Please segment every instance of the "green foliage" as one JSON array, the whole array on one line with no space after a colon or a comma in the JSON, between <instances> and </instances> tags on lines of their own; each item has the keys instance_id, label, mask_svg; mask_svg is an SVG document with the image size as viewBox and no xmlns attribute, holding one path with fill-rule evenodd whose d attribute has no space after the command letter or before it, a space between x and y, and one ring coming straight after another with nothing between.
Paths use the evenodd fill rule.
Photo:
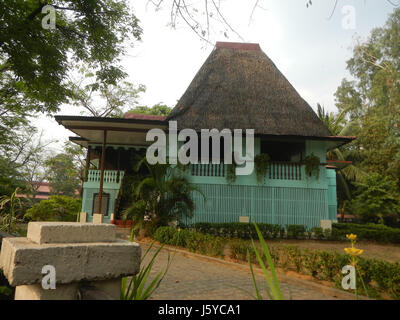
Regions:
<instances>
[{"instance_id":1,"label":"green foliage","mask_svg":"<svg viewBox=\"0 0 400 320\"><path fill-rule=\"evenodd\" d=\"M26 122L29 115L34 115L39 112L50 113L57 111L60 104L67 103L71 93L68 87L67 78L72 65L83 64L95 69L97 79L111 84L115 84L127 75L119 64L119 59L132 39L140 39L142 31L138 24L138 19L131 12L129 2L125 0L109 0L87 1L59 0L51 3L56 10L56 30L45 30L42 26L42 19L48 14L40 12L49 1L25 0L27 1L0 1L0 8L1 15L0 20L1 29L0 42L0 115L0 136Z\"/></svg>"},{"instance_id":2,"label":"green foliage","mask_svg":"<svg viewBox=\"0 0 400 320\"><path fill-rule=\"evenodd\" d=\"M365 177L362 182L354 183L357 187L356 196L350 203L351 211L355 214L359 215L363 222L383 223L383 218L391 214L399 217L400 213L400 195L397 191L396 182L388 176L384 177L377 173L374 173Z\"/></svg>"},{"instance_id":3,"label":"green foliage","mask_svg":"<svg viewBox=\"0 0 400 320\"><path fill-rule=\"evenodd\" d=\"M253 250L257 258L258 262L262 269L267 283L269 287L265 286L265 290L271 300L283 300L283 295L281 290L274 263L271 256L269 249L261 233L256 224L254 224L261 246L261 251L255 246L253 239L252 242ZM261 299L261 295L258 289L250 258L248 258L248 263L251 271L253 283L256 292L256 296L259 301ZM265 264L263 257L266 261ZM266 270L268 266L269 270Z\"/></svg>"},{"instance_id":4,"label":"green foliage","mask_svg":"<svg viewBox=\"0 0 400 320\"><path fill-rule=\"evenodd\" d=\"M141 268L139 273L129 278L127 277L123 278L121 282L121 293L120 300L145 300L149 299L154 292L159 286L164 278L169 268L171 261L169 255L166 268L158 273L150 283L146 285L148 279L154 264L156 258L161 251L163 246L159 247L153 255L150 260L147 264L143 265L143 261L150 251L153 246L153 242L147 249L141 260Z\"/></svg>"},{"instance_id":5,"label":"green foliage","mask_svg":"<svg viewBox=\"0 0 400 320\"><path fill-rule=\"evenodd\" d=\"M267 154L260 154L256 156L255 156L254 160L256 172L257 180L258 183L261 183L267 172L270 164L270 156Z\"/></svg>"},{"instance_id":6,"label":"green foliage","mask_svg":"<svg viewBox=\"0 0 400 320\"><path fill-rule=\"evenodd\" d=\"M332 232L336 239L345 239L345 234L357 234L358 239L363 240L370 240L385 243L400 243L400 228L392 228L377 224L368 224L364 225L348 223L338 223L332 225Z\"/></svg>"},{"instance_id":7,"label":"green foliage","mask_svg":"<svg viewBox=\"0 0 400 320\"><path fill-rule=\"evenodd\" d=\"M237 176L236 175L236 164L233 162L232 164L228 164L227 166L227 170L226 179L229 184L234 184L236 180Z\"/></svg>"},{"instance_id":8,"label":"green foliage","mask_svg":"<svg viewBox=\"0 0 400 320\"><path fill-rule=\"evenodd\" d=\"M347 68L354 80L350 81L344 79L336 93L336 105L340 112L346 110L346 118L357 123L358 127L357 138L352 145L352 151L357 154L356 165L365 172L378 173L384 176L391 176L396 182L398 191L400 184L400 152L398 147L400 142L400 91L399 82L400 60L400 45L398 40L400 36L400 9L396 9L388 18L384 26L373 29L368 39L364 41L358 41L353 50L353 57L347 61Z\"/></svg>"},{"instance_id":9,"label":"green foliage","mask_svg":"<svg viewBox=\"0 0 400 320\"><path fill-rule=\"evenodd\" d=\"M137 169L144 165L147 168L148 174L135 188L136 201L130 207L125 210L124 215L124 219L132 219L138 221L142 221L145 216L151 217L152 221L158 226L167 225L171 221L178 218L178 215L185 215L190 217L193 213L195 208L195 204L192 198L192 192L198 192L203 195L197 187L189 183L187 179L179 168L161 164L150 165L144 157L137 165Z\"/></svg>"},{"instance_id":10,"label":"green foliage","mask_svg":"<svg viewBox=\"0 0 400 320\"><path fill-rule=\"evenodd\" d=\"M0 231L4 231L10 234L14 234L15 230L15 224L17 220L17 216L16 216L18 209L21 205L20 199L16 196L17 194L18 188L9 196L5 195L0 197Z\"/></svg>"},{"instance_id":11,"label":"green foliage","mask_svg":"<svg viewBox=\"0 0 400 320\"><path fill-rule=\"evenodd\" d=\"M31 208L26 211L25 217L31 220L36 221L76 221L78 214L81 208L81 200L66 196L52 196L47 200L43 200L36 204Z\"/></svg>"},{"instance_id":12,"label":"green foliage","mask_svg":"<svg viewBox=\"0 0 400 320\"><path fill-rule=\"evenodd\" d=\"M75 192L80 186L80 177L78 169L75 164L71 155L62 153L50 158L45 162L48 172L47 178L48 178L51 194L68 196L72 197L76 196Z\"/></svg>"},{"instance_id":13,"label":"green foliage","mask_svg":"<svg viewBox=\"0 0 400 320\"><path fill-rule=\"evenodd\" d=\"M305 171L307 176L311 176L313 173L316 178L318 181L320 170L320 158L316 156L312 153L311 155L306 156L304 160L305 164Z\"/></svg>"},{"instance_id":14,"label":"green foliage","mask_svg":"<svg viewBox=\"0 0 400 320\"><path fill-rule=\"evenodd\" d=\"M173 109L167 106L162 103L157 103L159 104L156 104L151 107L143 106L139 106L129 111L130 113L139 114L159 115L162 116L168 116L172 110Z\"/></svg>"},{"instance_id":15,"label":"green foliage","mask_svg":"<svg viewBox=\"0 0 400 320\"><path fill-rule=\"evenodd\" d=\"M306 227L302 225L288 225L286 226L287 234L288 235L286 235L288 239L304 239L305 237L306 231Z\"/></svg>"},{"instance_id":16,"label":"green foliage","mask_svg":"<svg viewBox=\"0 0 400 320\"><path fill-rule=\"evenodd\" d=\"M269 250L273 265L286 271L293 271L304 274L311 275L317 279L331 282L338 284L338 288L341 288L340 284L343 276L341 272L342 267L350 263L348 255L335 252L305 249L301 249L296 246L274 246ZM400 263L395 263L364 258L360 257L357 267L365 285L367 291L366 293L358 277L357 288L361 294L378 297L383 293L388 293L393 299L400 299ZM248 251L253 242L247 240L234 239L236 240L229 242L230 252L230 257L237 260L248 261L260 265L260 261L254 251ZM266 256L260 253L261 260L265 262Z\"/></svg>"},{"instance_id":17,"label":"green foliage","mask_svg":"<svg viewBox=\"0 0 400 320\"><path fill-rule=\"evenodd\" d=\"M221 237L216 237L187 229L179 229L172 227L161 227L156 230L154 235L154 239L164 244L179 246L189 249L192 252L198 252L202 254L206 254L212 256L224 256L224 250L226 243L226 239Z\"/></svg>"}]
</instances>

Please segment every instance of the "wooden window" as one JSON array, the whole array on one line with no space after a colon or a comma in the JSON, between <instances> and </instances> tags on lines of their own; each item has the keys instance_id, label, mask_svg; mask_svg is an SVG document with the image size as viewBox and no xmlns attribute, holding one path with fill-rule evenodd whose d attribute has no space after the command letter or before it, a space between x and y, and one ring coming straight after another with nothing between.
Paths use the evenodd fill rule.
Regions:
<instances>
[{"instance_id":1,"label":"wooden window","mask_svg":"<svg viewBox=\"0 0 400 320\"><path fill-rule=\"evenodd\" d=\"M106 193L103 193L102 195L102 199L101 212L104 216L108 216L110 194ZM98 213L98 204L99 194L97 193L98 194L94 194L93 210L92 214L97 213Z\"/></svg>"}]
</instances>

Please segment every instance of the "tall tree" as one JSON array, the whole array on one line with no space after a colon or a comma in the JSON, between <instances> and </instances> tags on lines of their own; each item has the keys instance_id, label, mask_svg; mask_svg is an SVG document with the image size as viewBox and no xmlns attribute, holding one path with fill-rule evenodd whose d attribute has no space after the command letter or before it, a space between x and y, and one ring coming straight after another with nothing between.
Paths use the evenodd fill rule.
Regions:
<instances>
[{"instance_id":1,"label":"tall tree","mask_svg":"<svg viewBox=\"0 0 400 320\"><path fill-rule=\"evenodd\" d=\"M363 160L361 165L365 171L378 173L384 176L388 175L397 180L398 187L400 187L400 136L400 8L392 13L384 26L373 30L369 38L364 42L358 42L354 48L352 57L347 63L347 67L354 79L353 81L344 80L336 93L336 100L339 110L349 109L348 116L352 119L357 119L361 129L358 133L356 144Z\"/></svg>"},{"instance_id":2,"label":"tall tree","mask_svg":"<svg viewBox=\"0 0 400 320\"><path fill-rule=\"evenodd\" d=\"M85 113L98 117L122 117L125 112L130 108L138 104L139 95L146 90L144 85L135 86L134 84L127 81L121 81L114 85L97 79L94 72L85 67L78 68L79 76L77 77L71 77L69 84L72 92L72 103L77 106L85 108Z\"/></svg>"},{"instance_id":3,"label":"tall tree","mask_svg":"<svg viewBox=\"0 0 400 320\"><path fill-rule=\"evenodd\" d=\"M45 163L48 172L47 177L50 186L51 194L58 195L70 196L72 197L76 196L76 190L78 190L80 186L79 171L75 165L73 159L70 154L60 153L55 156L48 159Z\"/></svg>"},{"instance_id":4,"label":"tall tree","mask_svg":"<svg viewBox=\"0 0 400 320\"><path fill-rule=\"evenodd\" d=\"M138 24L138 18L132 13L127 0L56 0L52 1L42 0L23 0L19 1L0 1L0 135L4 141L7 131L21 123L26 123L26 116L37 112L55 112L61 103L67 102L71 92L65 80L73 64L81 63L96 70L96 78L100 81L114 85L126 75L119 63L119 58L125 51L125 44L132 40L140 39L142 31ZM50 13L41 11L49 4L55 9L55 30L43 29L42 20Z\"/></svg>"}]
</instances>

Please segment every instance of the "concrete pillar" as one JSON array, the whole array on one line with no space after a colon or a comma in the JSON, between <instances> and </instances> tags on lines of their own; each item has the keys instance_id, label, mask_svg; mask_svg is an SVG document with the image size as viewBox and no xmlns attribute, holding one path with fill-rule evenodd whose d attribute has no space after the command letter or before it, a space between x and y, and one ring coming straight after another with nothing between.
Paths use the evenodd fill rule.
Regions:
<instances>
[{"instance_id":1,"label":"concrete pillar","mask_svg":"<svg viewBox=\"0 0 400 320\"><path fill-rule=\"evenodd\" d=\"M29 222L28 227L27 237L4 238L0 258L0 267L11 285L16 287L15 300L72 300L77 299L80 288L87 286L93 286L112 299L120 299L121 278L127 276L134 275L140 270L141 250L137 243L116 239L116 225L69 222ZM55 289L46 289L42 282L48 285L51 273L42 267L51 266L55 272L54 277Z\"/></svg>"},{"instance_id":2,"label":"concrete pillar","mask_svg":"<svg viewBox=\"0 0 400 320\"><path fill-rule=\"evenodd\" d=\"M87 222L87 213L85 212L80 212L80 221L78 222L85 223Z\"/></svg>"},{"instance_id":3,"label":"concrete pillar","mask_svg":"<svg viewBox=\"0 0 400 320\"><path fill-rule=\"evenodd\" d=\"M103 214L99 213L94 213L93 216L93 223L96 224L102 224L103 222Z\"/></svg>"}]
</instances>

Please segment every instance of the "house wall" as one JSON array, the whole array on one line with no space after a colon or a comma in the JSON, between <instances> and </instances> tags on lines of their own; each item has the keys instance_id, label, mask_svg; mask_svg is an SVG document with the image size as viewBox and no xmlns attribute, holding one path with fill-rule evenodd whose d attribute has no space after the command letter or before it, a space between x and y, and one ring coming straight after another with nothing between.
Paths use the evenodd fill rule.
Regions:
<instances>
[{"instance_id":1,"label":"house wall","mask_svg":"<svg viewBox=\"0 0 400 320\"><path fill-rule=\"evenodd\" d=\"M234 184L229 184L226 178L227 165L221 165L225 167L223 176L215 176L217 171L221 175L221 167L213 169L213 176L196 176L192 174L191 167L188 171L187 176L190 182L196 185L205 195L206 202L198 192L192 193L196 204L196 209L193 218L180 217L180 223L188 225L198 222L238 222L241 216L249 217L250 222L260 222L284 225L291 224L301 224L310 228L320 226L320 220L336 220L336 174L334 170L327 170L324 165L320 167L319 180L312 176L307 178L304 165L300 167L300 179L272 179L267 175L261 185L257 181L255 169L251 175L243 176L238 176ZM92 221L93 202L94 194L98 193L99 182L85 182L83 193L82 211L87 212L88 222ZM317 141L307 140L305 144L307 156L312 153L319 157L322 163L326 161L326 146L324 141ZM117 197L120 184L104 184L104 193L110 193L110 200L108 214L103 221L108 222L110 218L110 214L114 212L114 201ZM260 154L260 139L255 137L255 155Z\"/></svg>"},{"instance_id":2,"label":"house wall","mask_svg":"<svg viewBox=\"0 0 400 320\"><path fill-rule=\"evenodd\" d=\"M87 213L87 222L92 222L93 218L93 213L94 195L99 193L99 187L84 187L83 192L82 203L82 207L81 211ZM107 216L103 216L103 222L107 224L110 220L111 213L114 213L114 208L115 200L118 194L119 189L115 189L103 188L103 192L110 194L108 210Z\"/></svg>"},{"instance_id":3,"label":"house wall","mask_svg":"<svg viewBox=\"0 0 400 320\"><path fill-rule=\"evenodd\" d=\"M188 225L198 222L239 222L239 217L244 216L249 217L249 222L260 222L285 225L290 224L298 224L310 227L320 227L320 220L333 220L334 212L336 213L336 183L333 185L333 178L334 170L327 170L324 166L320 166L319 178L312 177L306 177L304 164L301 169L301 180L277 179L270 179L267 175L261 185L257 181L255 170L249 176L237 176L235 183L229 184L225 176L220 177L212 176L194 176L189 172L188 177L189 181L197 186L205 196L206 200L197 192L192 193L197 207L192 218L180 217L180 223ZM306 140L306 155L313 154L319 157L322 163L326 162L326 146L324 141L318 141ZM260 154L260 139L255 137L255 155Z\"/></svg>"}]
</instances>

